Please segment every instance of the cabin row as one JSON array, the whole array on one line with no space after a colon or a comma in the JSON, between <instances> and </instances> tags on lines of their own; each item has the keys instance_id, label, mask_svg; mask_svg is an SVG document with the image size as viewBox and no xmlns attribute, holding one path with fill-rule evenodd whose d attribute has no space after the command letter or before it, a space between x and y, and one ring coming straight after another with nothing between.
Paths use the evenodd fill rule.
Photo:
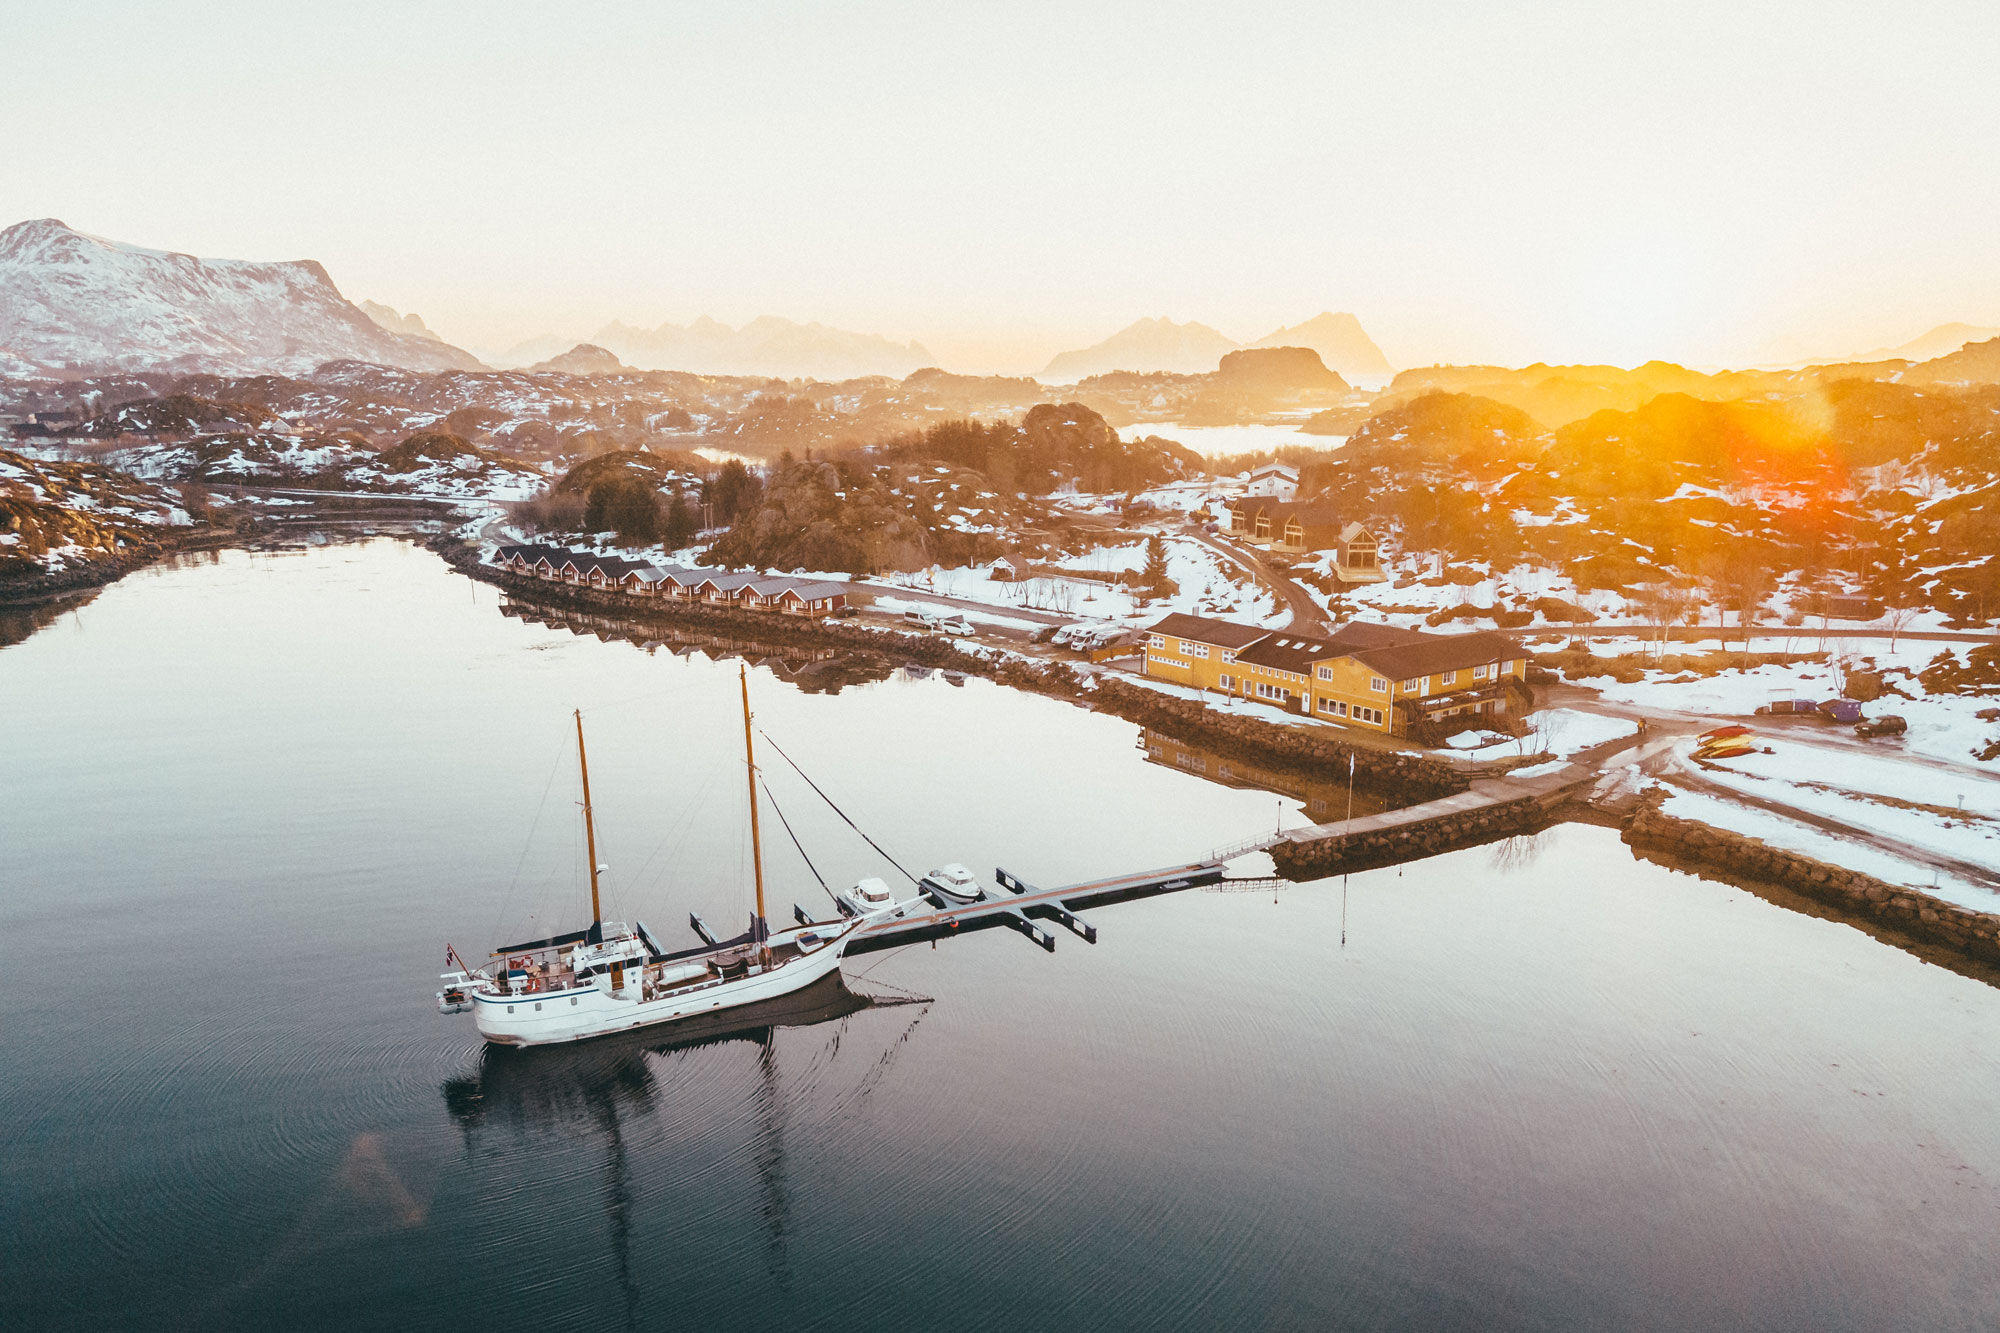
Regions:
<instances>
[{"instance_id":1,"label":"cabin row","mask_svg":"<svg viewBox=\"0 0 2000 1333\"><path fill-rule=\"evenodd\" d=\"M1409 737L1461 719L1497 722L1522 715L1532 707L1524 648L1510 636L1495 632L1436 634L1362 622L1348 622L1326 637L1310 636L1179 613L1166 617L1149 629L1145 655L1146 676L1260 701L1335 723Z\"/></svg>"},{"instance_id":2,"label":"cabin row","mask_svg":"<svg viewBox=\"0 0 2000 1333\"><path fill-rule=\"evenodd\" d=\"M576 586L689 603L767 611L816 619L838 614L847 607L847 584L807 577L727 572L661 565L551 546L517 545L500 547L494 562L511 573Z\"/></svg>"},{"instance_id":3,"label":"cabin row","mask_svg":"<svg viewBox=\"0 0 2000 1333\"><path fill-rule=\"evenodd\" d=\"M1241 541L1281 553L1299 555L1323 551L1334 553L1330 571L1343 585L1384 582L1379 540L1363 524L1346 519L1332 502L1322 499L1303 501L1276 500L1252 494L1229 502L1229 533Z\"/></svg>"}]
</instances>

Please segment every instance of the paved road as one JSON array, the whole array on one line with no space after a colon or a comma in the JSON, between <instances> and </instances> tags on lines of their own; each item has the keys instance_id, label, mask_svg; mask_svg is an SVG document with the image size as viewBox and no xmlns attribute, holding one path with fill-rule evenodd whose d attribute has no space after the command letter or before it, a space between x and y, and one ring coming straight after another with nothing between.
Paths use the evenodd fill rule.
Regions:
<instances>
[{"instance_id":1,"label":"paved road","mask_svg":"<svg viewBox=\"0 0 2000 1333\"><path fill-rule=\"evenodd\" d=\"M2000 873L1993 867L1959 860L1919 843L1907 842L1877 831L1845 823L1820 812L1793 806L1775 797L1784 789L1775 785L1771 796L1752 795L1715 780L1688 757L1683 744L1649 745L1641 768L1650 775L1675 786L1770 813L1866 845L1911 862L1932 867L1967 881L2000 889ZM1760 732L1824 752L1829 772L1837 771L1843 755L1859 752L1929 770L1946 772L1962 782L1977 785L2000 785L2000 777L1966 765L1908 752L1893 740L1868 741L1811 719L1760 717L1751 720ZM1606 702L1584 687L1559 685L1546 688L1541 707L1561 706L1645 721L1652 740L1685 739L1716 724L1717 719L1663 708Z\"/></svg>"},{"instance_id":2,"label":"paved road","mask_svg":"<svg viewBox=\"0 0 2000 1333\"><path fill-rule=\"evenodd\" d=\"M1008 604L997 604L964 599L901 585L860 580L853 580L849 586L878 595L936 605L958 610L981 612L1053 626L1068 625L1090 617L1080 614L1062 614Z\"/></svg>"},{"instance_id":3,"label":"paved road","mask_svg":"<svg viewBox=\"0 0 2000 1333\"><path fill-rule=\"evenodd\" d=\"M1238 547L1204 531L1182 531L1179 535L1189 536L1214 550L1228 562L1249 574L1253 580L1270 590L1276 599L1290 607L1293 617L1289 628L1301 634L1320 634L1328 631L1325 613L1302 585L1267 562L1254 551Z\"/></svg>"}]
</instances>

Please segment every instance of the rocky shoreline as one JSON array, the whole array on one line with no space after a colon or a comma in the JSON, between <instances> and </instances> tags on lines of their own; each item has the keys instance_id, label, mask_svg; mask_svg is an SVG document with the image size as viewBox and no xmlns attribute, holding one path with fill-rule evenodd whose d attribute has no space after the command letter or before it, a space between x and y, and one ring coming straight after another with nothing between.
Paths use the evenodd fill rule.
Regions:
<instances>
[{"instance_id":1,"label":"rocky shoreline","mask_svg":"<svg viewBox=\"0 0 2000 1333\"><path fill-rule=\"evenodd\" d=\"M1417 824L1358 832L1348 835L1276 842L1269 850L1280 876L1295 881L1317 879L1347 872L1386 867L1507 838L1537 833L1566 818L1539 797L1526 798L1440 815Z\"/></svg>"},{"instance_id":2,"label":"rocky shoreline","mask_svg":"<svg viewBox=\"0 0 2000 1333\"><path fill-rule=\"evenodd\" d=\"M1337 740L1254 719L1217 713L1198 703L1121 681L1089 677L1060 662L1038 663L972 654L936 637L697 605L642 601L627 594L579 588L516 575L481 562L478 550L455 538L439 538L427 544L461 573L497 585L527 600L604 614L634 623L710 626L763 642L820 648L837 647L990 678L1006 686L1069 699L1227 757L1310 773L1345 775L1352 755L1358 780L1374 792L1410 803L1466 790L1468 779L1449 764L1431 757L1343 745Z\"/></svg>"},{"instance_id":3,"label":"rocky shoreline","mask_svg":"<svg viewBox=\"0 0 2000 1333\"><path fill-rule=\"evenodd\" d=\"M1835 909L1837 914L1876 922L1902 935L1985 964L2000 965L2000 915L1971 911L1922 892L1769 845L1749 836L1666 815L1649 806L1639 810L1625 826L1623 837L1639 856L1735 883L1741 878L1774 885Z\"/></svg>"},{"instance_id":4,"label":"rocky shoreline","mask_svg":"<svg viewBox=\"0 0 2000 1333\"><path fill-rule=\"evenodd\" d=\"M91 560L57 572L29 578L0 579L0 606L30 607L102 588L163 559L195 551L223 549L241 543L253 530L252 525L221 527L205 524L191 527L158 529L158 538L123 548L115 554Z\"/></svg>"}]
</instances>

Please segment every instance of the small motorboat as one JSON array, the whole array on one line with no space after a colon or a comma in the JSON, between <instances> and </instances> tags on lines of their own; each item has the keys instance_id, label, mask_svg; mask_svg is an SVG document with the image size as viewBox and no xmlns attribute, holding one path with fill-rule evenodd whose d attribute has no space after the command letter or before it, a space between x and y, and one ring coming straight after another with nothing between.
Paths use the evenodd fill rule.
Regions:
<instances>
[{"instance_id":1,"label":"small motorboat","mask_svg":"<svg viewBox=\"0 0 2000 1333\"><path fill-rule=\"evenodd\" d=\"M1704 741L1718 740L1751 735L1754 729L1744 724L1727 724L1700 733L1698 739Z\"/></svg>"},{"instance_id":2,"label":"small motorboat","mask_svg":"<svg viewBox=\"0 0 2000 1333\"><path fill-rule=\"evenodd\" d=\"M876 877L867 877L858 881L850 888L835 896L844 912L854 916L868 916L880 912L886 912L898 905L894 893L885 881Z\"/></svg>"},{"instance_id":3,"label":"small motorboat","mask_svg":"<svg viewBox=\"0 0 2000 1333\"><path fill-rule=\"evenodd\" d=\"M950 904L968 904L986 898L986 891L969 869L957 862L931 870L920 880L920 887L933 893Z\"/></svg>"},{"instance_id":4,"label":"small motorboat","mask_svg":"<svg viewBox=\"0 0 2000 1333\"><path fill-rule=\"evenodd\" d=\"M1701 759L1712 759L1731 758L1757 752L1758 748L1750 738L1743 736L1734 736L1703 743L1693 751L1694 757Z\"/></svg>"}]
</instances>

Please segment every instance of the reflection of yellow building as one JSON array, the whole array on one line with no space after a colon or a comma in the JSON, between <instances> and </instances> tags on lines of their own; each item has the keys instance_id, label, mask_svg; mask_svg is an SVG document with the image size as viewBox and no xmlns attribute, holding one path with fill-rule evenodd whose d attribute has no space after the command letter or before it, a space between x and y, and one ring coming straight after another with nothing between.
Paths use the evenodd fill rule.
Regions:
<instances>
[{"instance_id":1,"label":"reflection of yellow building","mask_svg":"<svg viewBox=\"0 0 2000 1333\"><path fill-rule=\"evenodd\" d=\"M1526 712L1531 702L1524 651L1512 637L1492 631L1440 635L1352 621L1324 639L1175 613L1150 629L1144 667L1148 676L1260 701L1342 724L1404 735L1414 726L1467 714L1498 718Z\"/></svg>"},{"instance_id":2,"label":"reflection of yellow building","mask_svg":"<svg viewBox=\"0 0 2000 1333\"><path fill-rule=\"evenodd\" d=\"M1151 730L1143 732L1139 742L1149 761L1230 787L1266 791L1298 801L1301 811L1317 824L1346 818L1350 809L1355 817L1364 817L1391 808L1388 802L1361 786L1351 790L1343 767L1337 780L1322 780L1289 770L1280 770L1249 764L1188 745Z\"/></svg>"}]
</instances>

